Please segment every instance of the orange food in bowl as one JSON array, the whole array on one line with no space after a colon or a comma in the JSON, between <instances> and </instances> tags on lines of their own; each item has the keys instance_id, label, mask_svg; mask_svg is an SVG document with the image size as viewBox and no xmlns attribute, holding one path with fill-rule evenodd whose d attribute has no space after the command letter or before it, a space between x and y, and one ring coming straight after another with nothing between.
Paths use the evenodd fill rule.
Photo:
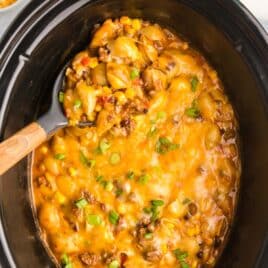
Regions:
<instances>
[{"instance_id":1,"label":"orange food in bowl","mask_svg":"<svg viewBox=\"0 0 268 268\"><path fill-rule=\"evenodd\" d=\"M41 229L46 238L46 242L61 265L66 268L85 267L131 268L136 267L170 267L195 268L205 265L213 266L226 240L233 217L240 177L240 160L238 144L238 125L231 105L216 72L199 53L186 42L167 29L140 19L122 18L114 20L108 19L96 29L88 48L76 55L66 73L66 85L58 97L72 126L78 121L96 121L96 127L80 128L71 126L58 132L55 136L36 150L33 165L33 190L37 215Z\"/></svg>"}]
</instances>

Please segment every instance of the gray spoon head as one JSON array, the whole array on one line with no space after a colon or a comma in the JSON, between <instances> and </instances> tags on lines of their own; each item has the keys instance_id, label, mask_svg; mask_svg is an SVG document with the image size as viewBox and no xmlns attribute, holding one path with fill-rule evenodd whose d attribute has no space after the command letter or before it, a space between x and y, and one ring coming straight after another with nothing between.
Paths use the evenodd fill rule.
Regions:
<instances>
[{"instance_id":1,"label":"gray spoon head","mask_svg":"<svg viewBox=\"0 0 268 268\"><path fill-rule=\"evenodd\" d=\"M60 102L59 101L59 95L60 91L64 88L65 74L66 70L70 63L68 62L63 68L58 75L53 86L52 99L51 105L47 113L40 117L37 121L40 125L46 132L49 136L53 135L58 129L68 126L68 121L65 115L64 116L63 108ZM77 126L80 127L87 127L94 126L95 122L88 121L86 122L79 122Z\"/></svg>"}]
</instances>

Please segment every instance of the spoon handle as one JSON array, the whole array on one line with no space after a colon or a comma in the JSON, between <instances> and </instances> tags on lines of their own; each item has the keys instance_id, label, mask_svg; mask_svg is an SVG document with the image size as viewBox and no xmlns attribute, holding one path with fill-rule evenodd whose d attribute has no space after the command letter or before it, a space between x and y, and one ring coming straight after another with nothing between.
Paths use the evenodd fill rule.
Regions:
<instances>
[{"instance_id":1,"label":"spoon handle","mask_svg":"<svg viewBox=\"0 0 268 268\"><path fill-rule=\"evenodd\" d=\"M18 162L29 153L33 150L39 145L46 140L47 136L46 132L38 123L34 122L24 128L6 140L0 143L0 175L1 175Z\"/></svg>"}]
</instances>

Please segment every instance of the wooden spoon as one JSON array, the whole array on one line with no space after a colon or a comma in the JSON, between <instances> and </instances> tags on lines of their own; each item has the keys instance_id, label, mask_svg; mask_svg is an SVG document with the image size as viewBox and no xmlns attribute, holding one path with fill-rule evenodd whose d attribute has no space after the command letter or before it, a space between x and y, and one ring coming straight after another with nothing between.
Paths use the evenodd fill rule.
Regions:
<instances>
[{"instance_id":1,"label":"wooden spoon","mask_svg":"<svg viewBox=\"0 0 268 268\"><path fill-rule=\"evenodd\" d=\"M38 119L37 121L30 124L6 140L0 143L0 176L9 169L24 157L32 151L42 143L48 138L52 136L58 129L66 127L68 125L68 121L64 114L61 106L58 100L59 93L62 88L65 76L66 66L65 66L58 75L55 81L53 88L52 98L52 103L50 108L48 112ZM87 121L89 122L79 122L76 126L82 127L89 126L93 126L94 122Z\"/></svg>"}]
</instances>

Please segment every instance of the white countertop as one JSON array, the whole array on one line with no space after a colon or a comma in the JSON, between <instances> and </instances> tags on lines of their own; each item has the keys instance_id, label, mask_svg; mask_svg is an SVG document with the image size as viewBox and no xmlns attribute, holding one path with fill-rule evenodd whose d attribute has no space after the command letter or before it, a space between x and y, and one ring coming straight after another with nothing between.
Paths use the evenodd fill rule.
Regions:
<instances>
[{"instance_id":1,"label":"white countertop","mask_svg":"<svg viewBox=\"0 0 268 268\"><path fill-rule=\"evenodd\" d=\"M251 11L260 21L267 30L268 32L268 0L241 0L241 2L245 4ZM31 0L22 0L20 4L15 8L11 10L6 12L0 13L0 40L3 35L3 34L18 14Z\"/></svg>"}]
</instances>

